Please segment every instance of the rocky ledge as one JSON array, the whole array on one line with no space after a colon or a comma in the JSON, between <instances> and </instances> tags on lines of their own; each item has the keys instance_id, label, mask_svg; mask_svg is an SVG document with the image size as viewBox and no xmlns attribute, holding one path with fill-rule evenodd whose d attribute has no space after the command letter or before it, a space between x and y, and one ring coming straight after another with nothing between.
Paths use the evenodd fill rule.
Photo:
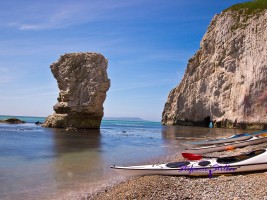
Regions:
<instances>
[{"instance_id":1,"label":"rocky ledge","mask_svg":"<svg viewBox=\"0 0 267 200\"><path fill-rule=\"evenodd\" d=\"M105 100L107 92L110 86L110 81L107 75L107 64L108 62L103 55L96 53L67 53L69 54L62 55L58 61L50 66L52 73L57 81L60 92L59 93L58 102L53 108L55 113L47 117L43 125L44 127L63 128L69 127L82 128L99 128L104 114L103 109L103 104Z\"/></svg>"},{"instance_id":2,"label":"rocky ledge","mask_svg":"<svg viewBox=\"0 0 267 200\"><path fill-rule=\"evenodd\" d=\"M17 124L25 123L26 122L16 118L10 118L5 120L0 120L0 123Z\"/></svg>"}]
</instances>

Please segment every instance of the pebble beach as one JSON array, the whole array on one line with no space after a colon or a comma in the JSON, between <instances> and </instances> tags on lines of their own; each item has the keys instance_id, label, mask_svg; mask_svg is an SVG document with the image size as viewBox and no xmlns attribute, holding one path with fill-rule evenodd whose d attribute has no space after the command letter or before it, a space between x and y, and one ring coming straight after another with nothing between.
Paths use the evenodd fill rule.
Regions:
<instances>
[{"instance_id":1,"label":"pebble beach","mask_svg":"<svg viewBox=\"0 0 267 200\"><path fill-rule=\"evenodd\" d=\"M267 193L266 189L267 185L267 171L260 172L257 172L242 174L216 176L211 178L206 177L172 176L143 176L139 177L125 178L119 183L108 186L94 193L85 193L80 196L79 199L84 200L108 200L119 199L123 200L138 199L180 199L195 199L193 200L202 199L219 199L248 200L246 199L255 200L261 199L266 200L267 198ZM220 157L236 155L254 150L267 148L267 143L250 146L244 148L240 148L230 151L226 151L203 154L206 156L216 156ZM179 154L168 158L165 158L169 161L179 161L183 160Z\"/></svg>"}]
</instances>

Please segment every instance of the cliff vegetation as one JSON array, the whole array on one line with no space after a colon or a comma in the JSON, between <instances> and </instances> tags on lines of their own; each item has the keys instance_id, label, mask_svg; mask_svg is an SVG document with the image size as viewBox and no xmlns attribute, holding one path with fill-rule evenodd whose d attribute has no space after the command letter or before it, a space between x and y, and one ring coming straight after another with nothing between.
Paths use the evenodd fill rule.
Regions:
<instances>
[{"instance_id":1,"label":"cliff vegetation","mask_svg":"<svg viewBox=\"0 0 267 200\"><path fill-rule=\"evenodd\" d=\"M225 10L226 11L242 11L244 10L246 15L247 14L250 15L250 14L259 13L259 12L264 10L267 9L267 1L265 0L253 0L253 1L237 4L234 5Z\"/></svg>"}]
</instances>

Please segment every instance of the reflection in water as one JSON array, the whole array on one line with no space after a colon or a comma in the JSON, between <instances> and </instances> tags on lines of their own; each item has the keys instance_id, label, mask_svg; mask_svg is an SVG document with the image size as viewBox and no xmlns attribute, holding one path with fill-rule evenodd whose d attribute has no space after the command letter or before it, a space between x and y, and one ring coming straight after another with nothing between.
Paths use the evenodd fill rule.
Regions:
<instances>
[{"instance_id":1,"label":"reflection in water","mask_svg":"<svg viewBox=\"0 0 267 200\"><path fill-rule=\"evenodd\" d=\"M91 182L92 183L99 180L103 173L103 161L101 153L101 137L100 130L95 129L87 130L79 130L78 132L72 131L67 131L63 129L52 129L53 133L54 141L54 151L58 158L54 162L54 168L53 172L56 190L55 194L65 194L72 190L78 190L81 186Z\"/></svg>"},{"instance_id":2,"label":"reflection in water","mask_svg":"<svg viewBox=\"0 0 267 200\"><path fill-rule=\"evenodd\" d=\"M244 130L240 129L230 129L216 128L196 127L184 126L180 126L176 125L178 126L162 126L162 138L163 138L169 142L169 146L175 146L179 148L178 151L181 152L185 149L185 147L182 143L184 142L193 141L207 140L216 138L220 138L223 136L230 136L235 134L244 133ZM258 130L247 130L246 129L247 133L251 133L256 131Z\"/></svg>"},{"instance_id":3,"label":"reflection in water","mask_svg":"<svg viewBox=\"0 0 267 200\"><path fill-rule=\"evenodd\" d=\"M64 129L51 129L51 132L53 132L54 144L54 149L57 154L60 155L63 153L79 152L88 150L89 149L98 149L101 147L100 144L100 139L101 135L100 134L100 130L96 129L82 130L77 131L79 132L73 131L67 131Z\"/></svg>"},{"instance_id":4,"label":"reflection in water","mask_svg":"<svg viewBox=\"0 0 267 200\"><path fill-rule=\"evenodd\" d=\"M100 130L79 130L76 132L65 131L64 129L56 129L44 128L31 124L27 123L23 125L0 125L0 200L19 199L54 199L63 198L71 192L75 192L79 194L79 190L83 192L87 192L107 181L118 176L108 167L114 164L118 165L153 164L158 163L157 160L172 154L178 154L182 151L183 147L180 143L186 140L197 140L208 139L222 135L231 135L237 133L243 133L243 130L238 130L174 126L162 126L158 123L142 122L144 123L132 122L109 121L108 123L103 123Z\"/></svg>"},{"instance_id":5,"label":"reflection in water","mask_svg":"<svg viewBox=\"0 0 267 200\"><path fill-rule=\"evenodd\" d=\"M166 139L179 140L181 141L186 140L186 141L191 140L193 141L198 140L204 140L208 139L219 138L223 135L224 136L229 136L240 133L244 133L244 130L240 129L232 129L214 128L198 127L184 126L180 126L176 125L178 126L162 126L162 137ZM246 130L247 133L251 133L258 130Z\"/></svg>"}]
</instances>

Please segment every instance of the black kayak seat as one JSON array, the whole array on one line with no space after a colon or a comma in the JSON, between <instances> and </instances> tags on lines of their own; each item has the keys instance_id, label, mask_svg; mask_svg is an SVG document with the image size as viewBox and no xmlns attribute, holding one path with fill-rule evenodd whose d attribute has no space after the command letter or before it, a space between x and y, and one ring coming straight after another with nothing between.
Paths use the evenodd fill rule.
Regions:
<instances>
[{"instance_id":1,"label":"black kayak seat","mask_svg":"<svg viewBox=\"0 0 267 200\"><path fill-rule=\"evenodd\" d=\"M201 161L197 164L200 166L206 166L212 163L209 161L204 160L202 161Z\"/></svg>"},{"instance_id":2,"label":"black kayak seat","mask_svg":"<svg viewBox=\"0 0 267 200\"><path fill-rule=\"evenodd\" d=\"M227 164L243 161L256 156L261 154L265 152L267 150L263 149L261 150L256 150L246 154L242 154L237 156L225 157L219 158L217 159L217 163L223 164Z\"/></svg>"},{"instance_id":3,"label":"black kayak seat","mask_svg":"<svg viewBox=\"0 0 267 200\"><path fill-rule=\"evenodd\" d=\"M173 168L177 168L189 165L191 163L187 161L183 161L185 162L174 162L166 164L166 167Z\"/></svg>"}]
</instances>

